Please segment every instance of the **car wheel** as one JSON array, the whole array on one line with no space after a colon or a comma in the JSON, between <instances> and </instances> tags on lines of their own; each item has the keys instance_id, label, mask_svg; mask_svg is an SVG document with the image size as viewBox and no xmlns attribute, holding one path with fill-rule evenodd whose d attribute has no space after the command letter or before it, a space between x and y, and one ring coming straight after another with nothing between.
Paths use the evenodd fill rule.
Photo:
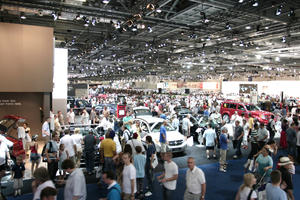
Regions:
<instances>
[{"instance_id":1,"label":"car wheel","mask_svg":"<svg viewBox=\"0 0 300 200\"><path fill-rule=\"evenodd\" d=\"M230 121L228 114L224 114L223 117L223 121L225 121L227 123L231 122Z\"/></svg>"}]
</instances>

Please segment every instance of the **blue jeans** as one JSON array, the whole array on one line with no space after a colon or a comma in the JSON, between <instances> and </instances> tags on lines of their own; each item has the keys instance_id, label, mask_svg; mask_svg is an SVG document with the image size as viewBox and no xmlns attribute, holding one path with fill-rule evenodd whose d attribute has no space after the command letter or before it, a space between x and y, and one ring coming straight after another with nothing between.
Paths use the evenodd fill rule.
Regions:
<instances>
[{"instance_id":1,"label":"blue jeans","mask_svg":"<svg viewBox=\"0 0 300 200\"><path fill-rule=\"evenodd\" d=\"M172 196L173 190L170 190L163 186L163 199L166 200L171 200L172 199L171 196Z\"/></svg>"},{"instance_id":2,"label":"blue jeans","mask_svg":"<svg viewBox=\"0 0 300 200\"><path fill-rule=\"evenodd\" d=\"M153 192L153 187L154 177L153 168L151 168L150 163L150 161L147 161L145 167L146 176L147 180L147 184L148 184L147 186L150 192Z\"/></svg>"},{"instance_id":3,"label":"blue jeans","mask_svg":"<svg viewBox=\"0 0 300 200\"><path fill-rule=\"evenodd\" d=\"M241 156L242 155L241 150L241 146L242 140L238 140L237 143L236 150L236 154L237 156Z\"/></svg>"},{"instance_id":4,"label":"blue jeans","mask_svg":"<svg viewBox=\"0 0 300 200\"><path fill-rule=\"evenodd\" d=\"M94 164L95 152L93 151L89 151L85 152L85 159L86 165L86 169L88 173L92 173L92 172L94 169Z\"/></svg>"},{"instance_id":5,"label":"blue jeans","mask_svg":"<svg viewBox=\"0 0 300 200\"><path fill-rule=\"evenodd\" d=\"M108 171L111 170L115 172L114 161L113 163L112 157L104 157L104 171Z\"/></svg>"}]
</instances>

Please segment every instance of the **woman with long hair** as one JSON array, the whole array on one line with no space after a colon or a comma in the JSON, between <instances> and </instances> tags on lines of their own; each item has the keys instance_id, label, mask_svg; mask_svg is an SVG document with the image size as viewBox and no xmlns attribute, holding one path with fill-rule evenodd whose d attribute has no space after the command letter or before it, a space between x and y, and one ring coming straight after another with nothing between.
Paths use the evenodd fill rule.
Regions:
<instances>
[{"instance_id":1,"label":"woman with long hair","mask_svg":"<svg viewBox=\"0 0 300 200\"><path fill-rule=\"evenodd\" d=\"M31 165L31 173L33 177L34 168L35 169L37 169L39 166L41 158L40 154L38 152L38 143L37 141L38 135L34 135L33 137L32 135L32 141L29 146L31 152L30 155L30 160L32 164Z\"/></svg>"},{"instance_id":2,"label":"woman with long hair","mask_svg":"<svg viewBox=\"0 0 300 200\"><path fill-rule=\"evenodd\" d=\"M287 140L286 131L288 128L288 121L285 119L283 119L281 127L282 129L280 139L280 148L285 149L287 148Z\"/></svg>"},{"instance_id":3,"label":"woman with long hair","mask_svg":"<svg viewBox=\"0 0 300 200\"><path fill-rule=\"evenodd\" d=\"M257 184L256 183L256 179L254 175L250 173L248 173L244 175L244 182L240 187L236 196L235 200L246 200L250 199L251 200L255 200L257 199L257 195L255 191L253 189L253 185ZM247 197L251 196L250 197L250 198Z\"/></svg>"}]
</instances>

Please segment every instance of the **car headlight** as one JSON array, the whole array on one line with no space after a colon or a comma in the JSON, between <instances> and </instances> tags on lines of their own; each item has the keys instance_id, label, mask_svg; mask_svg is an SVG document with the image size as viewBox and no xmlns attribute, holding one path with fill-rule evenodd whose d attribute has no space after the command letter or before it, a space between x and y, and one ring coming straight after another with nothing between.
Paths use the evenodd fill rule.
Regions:
<instances>
[{"instance_id":1,"label":"car headlight","mask_svg":"<svg viewBox=\"0 0 300 200\"><path fill-rule=\"evenodd\" d=\"M262 114L261 113L260 118L261 118L265 120L266 118L266 116Z\"/></svg>"}]
</instances>

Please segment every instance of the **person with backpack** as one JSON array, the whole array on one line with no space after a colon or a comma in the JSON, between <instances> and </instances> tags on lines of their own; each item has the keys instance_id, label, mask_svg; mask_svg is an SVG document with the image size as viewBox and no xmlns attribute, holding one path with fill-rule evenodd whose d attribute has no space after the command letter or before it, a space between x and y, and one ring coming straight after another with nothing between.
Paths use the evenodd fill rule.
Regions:
<instances>
[{"instance_id":1,"label":"person with backpack","mask_svg":"<svg viewBox=\"0 0 300 200\"><path fill-rule=\"evenodd\" d=\"M47 159L48 169L50 177L51 180L54 181L56 177L56 175L58 168L58 159L59 161L58 152L59 149L56 141L60 140L59 139L58 134L54 132L52 135L52 137L49 142L45 145L44 157Z\"/></svg>"}]
</instances>

